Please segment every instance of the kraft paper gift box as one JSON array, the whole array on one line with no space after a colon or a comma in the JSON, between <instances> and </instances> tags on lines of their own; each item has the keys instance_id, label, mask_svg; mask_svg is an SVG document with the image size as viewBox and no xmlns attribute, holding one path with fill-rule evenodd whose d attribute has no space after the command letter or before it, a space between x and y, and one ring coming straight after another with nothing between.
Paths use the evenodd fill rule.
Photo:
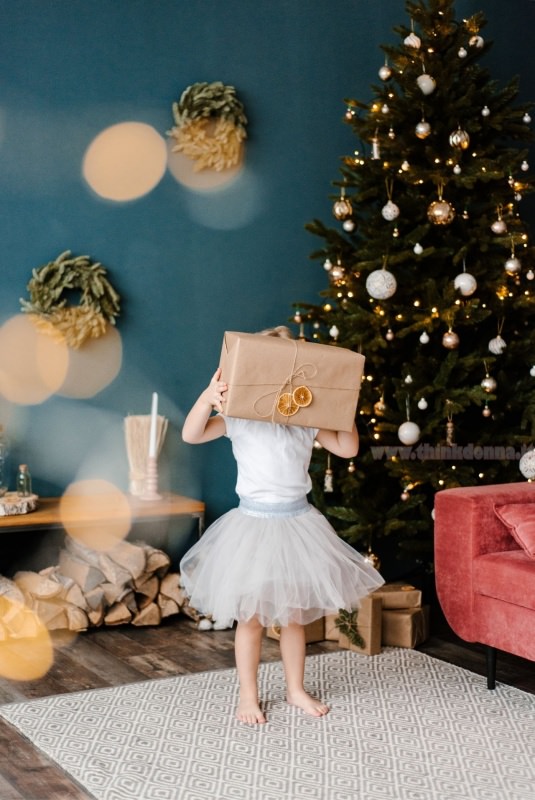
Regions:
<instances>
[{"instance_id":1,"label":"kraft paper gift box","mask_svg":"<svg viewBox=\"0 0 535 800\"><path fill-rule=\"evenodd\" d=\"M340 631L335 622L338 617L338 614L329 614L324 617L324 621L325 631L324 637L326 641L339 641Z\"/></svg>"},{"instance_id":2,"label":"kraft paper gift box","mask_svg":"<svg viewBox=\"0 0 535 800\"><path fill-rule=\"evenodd\" d=\"M220 359L221 378L228 386L223 406L223 413L229 416L256 420L324 429L350 431L353 426L365 360L364 356L344 348L266 335L225 332Z\"/></svg>"},{"instance_id":3,"label":"kraft paper gift box","mask_svg":"<svg viewBox=\"0 0 535 800\"><path fill-rule=\"evenodd\" d=\"M420 607L422 599L422 592L411 585L398 582L386 583L374 592L374 596L381 597L383 609L400 609Z\"/></svg>"},{"instance_id":4,"label":"kraft paper gift box","mask_svg":"<svg viewBox=\"0 0 535 800\"><path fill-rule=\"evenodd\" d=\"M382 611L382 644L386 646L413 648L425 641L429 635L429 606L423 606L419 608L399 609L387 609Z\"/></svg>"},{"instance_id":5,"label":"kraft paper gift box","mask_svg":"<svg viewBox=\"0 0 535 800\"><path fill-rule=\"evenodd\" d=\"M340 647L363 654L370 655L375 655L381 652L382 605L381 599L370 594L361 601L361 605L357 612L353 612L352 618L355 617L356 629L363 641L363 647L353 643L348 636L340 630L339 641Z\"/></svg>"},{"instance_id":6,"label":"kraft paper gift box","mask_svg":"<svg viewBox=\"0 0 535 800\"><path fill-rule=\"evenodd\" d=\"M306 644L324 641L324 619L320 618L304 626L305 634L305 640ZM266 629L266 635L270 638L277 640L280 640L280 626L272 625Z\"/></svg>"}]
</instances>

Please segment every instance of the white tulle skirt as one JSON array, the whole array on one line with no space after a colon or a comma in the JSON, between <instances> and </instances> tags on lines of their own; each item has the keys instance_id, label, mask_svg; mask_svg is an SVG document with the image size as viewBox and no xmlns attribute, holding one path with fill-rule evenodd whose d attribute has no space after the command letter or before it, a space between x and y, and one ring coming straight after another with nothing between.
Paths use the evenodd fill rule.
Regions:
<instances>
[{"instance_id":1,"label":"white tulle skirt","mask_svg":"<svg viewBox=\"0 0 535 800\"><path fill-rule=\"evenodd\" d=\"M236 620L246 620L257 617L264 626L277 625L284 626L290 623L307 624L329 613L336 613L341 609L353 610L359 607L360 600L385 582L375 568L338 535L323 515L305 500L292 503L268 505L241 501L240 506L228 512L213 523L195 545L185 555L179 564L182 581L191 606L204 615L211 616L218 624L230 626Z\"/></svg>"}]
</instances>

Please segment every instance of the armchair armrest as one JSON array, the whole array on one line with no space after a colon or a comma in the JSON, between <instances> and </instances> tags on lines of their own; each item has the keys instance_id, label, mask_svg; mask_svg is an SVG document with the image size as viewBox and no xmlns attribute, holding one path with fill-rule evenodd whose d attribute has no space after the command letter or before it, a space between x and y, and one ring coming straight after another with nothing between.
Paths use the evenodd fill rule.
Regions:
<instances>
[{"instance_id":1,"label":"armchair armrest","mask_svg":"<svg viewBox=\"0 0 535 800\"><path fill-rule=\"evenodd\" d=\"M473 586L472 570L474 557L487 553L518 549L518 545L494 512L494 506L509 503L535 502L535 484L525 482L474 487L460 487L439 491L435 497L435 537L434 541L435 561L435 579L438 599L449 624L458 635L467 641L476 641L472 632Z\"/></svg>"}]
</instances>

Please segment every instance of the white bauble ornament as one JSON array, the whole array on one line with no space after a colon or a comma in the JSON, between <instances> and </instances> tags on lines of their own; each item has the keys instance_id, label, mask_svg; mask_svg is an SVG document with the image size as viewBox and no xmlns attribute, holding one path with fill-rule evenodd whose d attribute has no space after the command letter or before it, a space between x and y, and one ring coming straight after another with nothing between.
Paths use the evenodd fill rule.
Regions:
<instances>
[{"instance_id":1,"label":"white bauble ornament","mask_svg":"<svg viewBox=\"0 0 535 800\"><path fill-rule=\"evenodd\" d=\"M398 206L390 200L389 200L382 209L381 213L384 219L388 221L392 221L398 217L400 213L400 210Z\"/></svg>"},{"instance_id":2,"label":"white bauble ornament","mask_svg":"<svg viewBox=\"0 0 535 800\"><path fill-rule=\"evenodd\" d=\"M462 272L455 277L454 284L455 289L459 290L463 296L469 296L474 293L477 287L477 282L474 276L466 272Z\"/></svg>"},{"instance_id":3,"label":"white bauble ornament","mask_svg":"<svg viewBox=\"0 0 535 800\"><path fill-rule=\"evenodd\" d=\"M404 40L404 44L409 47L416 49L419 49L421 46L421 39L412 31Z\"/></svg>"},{"instance_id":4,"label":"white bauble ornament","mask_svg":"<svg viewBox=\"0 0 535 800\"><path fill-rule=\"evenodd\" d=\"M431 131L431 127L429 123L425 120L421 120L415 127L415 132L417 137L422 140L426 138L430 135Z\"/></svg>"},{"instance_id":5,"label":"white bauble ornament","mask_svg":"<svg viewBox=\"0 0 535 800\"><path fill-rule=\"evenodd\" d=\"M467 51L464 47L460 47L458 51L458 57L461 58L465 58L467 55Z\"/></svg>"},{"instance_id":6,"label":"white bauble ornament","mask_svg":"<svg viewBox=\"0 0 535 800\"><path fill-rule=\"evenodd\" d=\"M329 258L326 258L323 265L324 269L328 272L332 269L332 263Z\"/></svg>"},{"instance_id":7,"label":"white bauble ornament","mask_svg":"<svg viewBox=\"0 0 535 800\"><path fill-rule=\"evenodd\" d=\"M368 275L366 282L366 289L372 298L377 299L386 299L392 296L395 292L397 288L397 283L393 274L384 269L377 269Z\"/></svg>"},{"instance_id":8,"label":"white bauble ornament","mask_svg":"<svg viewBox=\"0 0 535 800\"><path fill-rule=\"evenodd\" d=\"M535 365L530 368L530 376L535 377Z\"/></svg>"},{"instance_id":9,"label":"white bauble ornament","mask_svg":"<svg viewBox=\"0 0 535 800\"><path fill-rule=\"evenodd\" d=\"M486 403L482 411L482 415L487 418L491 416L492 413L490 408L489 407Z\"/></svg>"},{"instance_id":10,"label":"white bauble ornament","mask_svg":"<svg viewBox=\"0 0 535 800\"><path fill-rule=\"evenodd\" d=\"M418 408L421 410L425 410L428 408L428 404L426 399L423 396L418 402Z\"/></svg>"},{"instance_id":11,"label":"white bauble ornament","mask_svg":"<svg viewBox=\"0 0 535 800\"><path fill-rule=\"evenodd\" d=\"M523 121L525 124L529 124L531 121L531 117L529 113L527 112L526 112L523 117Z\"/></svg>"},{"instance_id":12,"label":"white bauble ornament","mask_svg":"<svg viewBox=\"0 0 535 800\"><path fill-rule=\"evenodd\" d=\"M532 449L525 452L522 456L519 461L519 469L523 476L528 479L532 479L535 478L535 449Z\"/></svg>"},{"instance_id":13,"label":"white bauble ornament","mask_svg":"<svg viewBox=\"0 0 535 800\"><path fill-rule=\"evenodd\" d=\"M341 263L337 261L337 265L333 265L329 273L329 277L335 282L340 281L344 278L345 274L345 269Z\"/></svg>"},{"instance_id":14,"label":"white bauble ornament","mask_svg":"<svg viewBox=\"0 0 535 800\"><path fill-rule=\"evenodd\" d=\"M421 244L420 243L416 243L414 246L413 251L416 255L421 255L423 252L423 248Z\"/></svg>"},{"instance_id":15,"label":"white bauble ornament","mask_svg":"<svg viewBox=\"0 0 535 800\"><path fill-rule=\"evenodd\" d=\"M529 171L529 163L525 160L521 163L520 167L522 171Z\"/></svg>"},{"instance_id":16,"label":"white bauble ornament","mask_svg":"<svg viewBox=\"0 0 535 800\"><path fill-rule=\"evenodd\" d=\"M412 384L413 380L412 376L409 373L405 378L405 383L408 384Z\"/></svg>"},{"instance_id":17,"label":"white bauble ornament","mask_svg":"<svg viewBox=\"0 0 535 800\"><path fill-rule=\"evenodd\" d=\"M410 169L410 165L408 161L406 160L404 160L401 165L401 169L406 172L407 171Z\"/></svg>"},{"instance_id":18,"label":"white bauble ornament","mask_svg":"<svg viewBox=\"0 0 535 800\"><path fill-rule=\"evenodd\" d=\"M355 225L354 221L352 219L348 219L343 221L342 225L343 229L347 232L353 232L356 226Z\"/></svg>"},{"instance_id":19,"label":"white bauble ornament","mask_svg":"<svg viewBox=\"0 0 535 800\"><path fill-rule=\"evenodd\" d=\"M425 73L424 73L417 77L417 84L420 89L424 95L429 95L433 93L436 87L436 83L435 79L431 76Z\"/></svg>"},{"instance_id":20,"label":"white bauble ornament","mask_svg":"<svg viewBox=\"0 0 535 800\"><path fill-rule=\"evenodd\" d=\"M497 383L495 379L491 376L487 374L481 382L481 386L485 392L489 393L493 393L497 387Z\"/></svg>"},{"instance_id":21,"label":"white bauble ornament","mask_svg":"<svg viewBox=\"0 0 535 800\"><path fill-rule=\"evenodd\" d=\"M336 340L338 338L339 334L339 330L336 325L334 325L329 329L329 334L332 338Z\"/></svg>"},{"instance_id":22,"label":"white bauble ornament","mask_svg":"<svg viewBox=\"0 0 535 800\"><path fill-rule=\"evenodd\" d=\"M384 103L381 109L381 110L383 114L388 114L390 110L388 104Z\"/></svg>"},{"instance_id":23,"label":"white bauble ornament","mask_svg":"<svg viewBox=\"0 0 535 800\"><path fill-rule=\"evenodd\" d=\"M411 445L416 443L420 437L421 432L419 426L415 423L409 420L401 424L398 429L398 437L403 444L407 445Z\"/></svg>"},{"instance_id":24,"label":"white bauble ornament","mask_svg":"<svg viewBox=\"0 0 535 800\"><path fill-rule=\"evenodd\" d=\"M388 341L392 341L395 337L395 335L393 331L389 328L386 333L385 336L386 340Z\"/></svg>"},{"instance_id":25,"label":"white bauble ornament","mask_svg":"<svg viewBox=\"0 0 535 800\"><path fill-rule=\"evenodd\" d=\"M490 114L490 109L488 106L484 106L481 111L481 115L484 117L488 117Z\"/></svg>"},{"instance_id":26,"label":"white bauble ornament","mask_svg":"<svg viewBox=\"0 0 535 800\"><path fill-rule=\"evenodd\" d=\"M504 235L507 231L507 226L504 220L500 217L491 224L491 229L494 233L498 235Z\"/></svg>"},{"instance_id":27,"label":"white bauble ornament","mask_svg":"<svg viewBox=\"0 0 535 800\"><path fill-rule=\"evenodd\" d=\"M531 281L532 280L535 278L535 272L531 269L530 268L526 274L526 278Z\"/></svg>"},{"instance_id":28,"label":"white bauble ornament","mask_svg":"<svg viewBox=\"0 0 535 800\"><path fill-rule=\"evenodd\" d=\"M379 69L378 74L381 79L381 80L386 81L392 76L392 69L386 64Z\"/></svg>"},{"instance_id":29,"label":"white bauble ornament","mask_svg":"<svg viewBox=\"0 0 535 800\"><path fill-rule=\"evenodd\" d=\"M516 274L521 271L521 263L519 259L512 255L505 263L505 269L508 274L512 275Z\"/></svg>"},{"instance_id":30,"label":"white bauble ornament","mask_svg":"<svg viewBox=\"0 0 535 800\"><path fill-rule=\"evenodd\" d=\"M507 345L503 338L499 335L494 338L490 340L488 345L489 351L496 355L501 354L505 349Z\"/></svg>"},{"instance_id":31,"label":"white bauble ornament","mask_svg":"<svg viewBox=\"0 0 535 800\"><path fill-rule=\"evenodd\" d=\"M469 40L469 44L471 47L475 47L479 49L483 47L484 45L484 38L479 35L473 35Z\"/></svg>"},{"instance_id":32,"label":"white bauble ornament","mask_svg":"<svg viewBox=\"0 0 535 800\"><path fill-rule=\"evenodd\" d=\"M454 174L458 175L462 173L461 172L462 170L460 165L459 164L455 164L455 165L453 168L453 170Z\"/></svg>"},{"instance_id":33,"label":"white bauble ornament","mask_svg":"<svg viewBox=\"0 0 535 800\"><path fill-rule=\"evenodd\" d=\"M429 343L430 339L429 334L425 331L423 331L419 338L420 343L425 344Z\"/></svg>"}]
</instances>

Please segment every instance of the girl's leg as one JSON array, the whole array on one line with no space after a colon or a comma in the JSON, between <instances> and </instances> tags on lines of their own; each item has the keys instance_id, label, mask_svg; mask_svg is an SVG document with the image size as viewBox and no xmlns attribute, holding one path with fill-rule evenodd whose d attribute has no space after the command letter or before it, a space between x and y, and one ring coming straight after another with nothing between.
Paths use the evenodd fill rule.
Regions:
<instances>
[{"instance_id":1,"label":"girl's leg","mask_svg":"<svg viewBox=\"0 0 535 800\"><path fill-rule=\"evenodd\" d=\"M238 621L235 637L235 658L239 679L240 693L239 702L236 714L238 721L251 724L258 723L265 723L266 719L260 708L258 696L257 675L260 660L263 632L263 627L257 619L254 618L245 622Z\"/></svg>"},{"instance_id":2,"label":"girl's leg","mask_svg":"<svg viewBox=\"0 0 535 800\"><path fill-rule=\"evenodd\" d=\"M327 705L309 695L304 688L305 653L306 649L304 626L296 624L291 624L286 627L281 628L280 646L287 687L287 699L290 704L298 707L314 716L322 716L330 710Z\"/></svg>"}]
</instances>

